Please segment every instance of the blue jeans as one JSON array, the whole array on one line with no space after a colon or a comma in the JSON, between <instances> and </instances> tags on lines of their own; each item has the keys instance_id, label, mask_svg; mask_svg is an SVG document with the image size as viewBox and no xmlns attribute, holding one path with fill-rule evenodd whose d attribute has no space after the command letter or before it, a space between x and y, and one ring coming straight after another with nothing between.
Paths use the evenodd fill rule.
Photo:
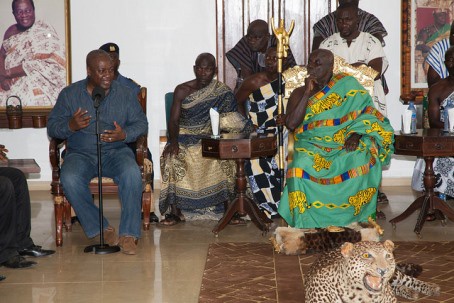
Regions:
<instances>
[{"instance_id":1,"label":"blue jeans","mask_svg":"<svg viewBox=\"0 0 454 303\"><path fill-rule=\"evenodd\" d=\"M142 180L140 170L136 162L132 150L126 146L124 148L108 150L103 150L101 159L103 176L112 178L118 186L121 205L121 216L119 230L119 236L132 236L136 238L140 238L141 216ZM68 152L65 156L61 171L61 181L65 195L73 207L83 228L86 235L90 238L97 236L100 232L99 211L98 207L94 203L88 185L91 179L97 176L98 167L96 153L90 153ZM103 221L104 230L110 225L108 221L104 216Z\"/></svg>"}]
</instances>

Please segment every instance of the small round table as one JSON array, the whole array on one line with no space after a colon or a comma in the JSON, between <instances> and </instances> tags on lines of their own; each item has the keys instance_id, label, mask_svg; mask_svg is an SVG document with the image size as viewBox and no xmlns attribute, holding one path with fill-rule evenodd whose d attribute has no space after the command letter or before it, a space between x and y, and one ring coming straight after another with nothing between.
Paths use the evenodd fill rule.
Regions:
<instances>
[{"instance_id":1,"label":"small round table","mask_svg":"<svg viewBox=\"0 0 454 303\"><path fill-rule=\"evenodd\" d=\"M416 134L402 134L399 132L395 132L395 154L400 155L410 155L423 157L425 161L424 181L425 193L419 197L400 215L390 220L394 228L396 223L402 221L418 209L421 209L415 227L414 232L419 236L428 215L434 214L436 217L444 222L446 220L445 216L454 221L454 210L449 207L446 202L437 197L434 193L434 189L436 180L433 169L433 162L435 157L443 157L454 156L454 135L447 133L443 133L442 129L419 129Z\"/></svg>"},{"instance_id":2,"label":"small round table","mask_svg":"<svg viewBox=\"0 0 454 303\"><path fill-rule=\"evenodd\" d=\"M221 134L221 138L202 138L202 155L205 157L211 157L221 159L230 159L235 160L237 165L236 180L236 197L230 204L224 215L212 231L216 235L228 224L236 212L241 216L249 215L253 223L261 230L265 233L269 231L269 226L273 221L266 216L258 207L256 203L246 196L246 192L247 182L244 171L244 163L246 159L254 158L264 156L272 156L276 154L277 150L277 142L275 134L261 134L253 133L249 134Z\"/></svg>"}]
</instances>

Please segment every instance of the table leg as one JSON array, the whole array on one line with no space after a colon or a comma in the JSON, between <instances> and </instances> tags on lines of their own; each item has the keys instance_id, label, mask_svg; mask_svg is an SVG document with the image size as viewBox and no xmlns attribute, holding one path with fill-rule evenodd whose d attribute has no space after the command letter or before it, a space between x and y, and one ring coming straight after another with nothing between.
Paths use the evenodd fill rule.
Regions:
<instances>
[{"instance_id":1,"label":"table leg","mask_svg":"<svg viewBox=\"0 0 454 303\"><path fill-rule=\"evenodd\" d=\"M433 165L434 157L424 157L426 165L424 175L424 184L426 192L426 196L428 193L429 199L429 203L427 211L427 214L435 214L436 219L445 219L445 215L452 220L454 220L454 210L447 205L446 202L441 199L434 194L434 189L436 182L435 175L433 169Z\"/></svg>"},{"instance_id":2,"label":"table leg","mask_svg":"<svg viewBox=\"0 0 454 303\"><path fill-rule=\"evenodd\" d=\"M269 225L273 221L269 219L266 216L258 207L253 201L246 196L246 190L247 182L244 171L244 159L236 159L237 168L236 179L236 197L230 204L224 215L212 231L216 235L229 223L233 216L237 213L242 217L248 215L249 215L254 224L260 229L266 233L269 229Z\"/></svg>"},{"instance_id":3,"label":"table leg","mask_svg":"<svg viewBox=\"0 0 454 303\"><path fill-rule=\"evenodd\" d=\"M426 198L426 196L425 195L417 198L403 213L394 218L389 221L390 223L394 224L398 222L402 221L411 215L412 213L421 208L423 203Z\"/></svg>"},{"instance_id":4,"label":"table leg","mask_svg":"<svg viewBox=\"0 0 454 303\"><path fill-rule=\"evenodd\" d=\"M432 202L432 207L435 212L440 211L441 211L443 218L439 218L444 220L446 215L450 220L454 221L454 210L446 204L446 202L437 197L434 196Z\"/></svg>"},{"instance_id":5,"label":"table leg","mask_svg":"<svg viewBox=\"0 0 454 303\"><path fill-rule=\"evenodd\" d=\"M224 229L225 227L230 221L235 214L236 213L241 211L240 208L240 204L243 204L242 203L237 196L231 203L230 203L222 218L220 219L218 223L212 231L216 236L220 231Z\"/></svg>"},{"instance_id":6,"label":"table leg","mask_svg":"<svg viewBox=\"0 0 454 303\"><path fill-rule=\"evenodd\" d=\"M445 220L445 215L452 220L454 220L454 210L449 207L446 202L437 197L434 193L434 189L436 181L435 175L433 169L433 165L434 157L428 156L424 157L425 163L424 180L425 194L417 199L400 215L389 221L394 225L394 224L401 221L409 216L417 209L421 208L415 227L414 232L419 235L428 215L432 215L434 214L437 219Z\"/></svg>"},{"instance_id":7,"label":"table leg","mask_svg":"<svg viewBox=\"0 0 454 303\"><path fill-rule=\"evenodd\" d=\"M419 235L423 225L429 215L434 215L436 220L441 220L444 225L446 219L445 212L451 220L454 220L454 211L450 207L446 205L446 202L441 199L433 194L425 199L424 203L422 204L421 209L414 232Z\"/></svg>"},{"instance_id":8,"label":"table leg","mask_svg":"<svg viewBox=\"0 0 454 303\"><path fill-rule=\"evenodd\" d=\"M430 201L432 197L430 195L428 196L424 196L424 198L419 215L418 214L417 222L415 226L414 232L419 236L427 216L429 209L430 205Z\"/></svg>"},{"instance_id":9,"label":"table leg","mask_svg":"<svg viewBox=\"0 0 454 303\"><path fill-rule=\"evenodd\" d=\"M247 213L250 217L253 223L261 230L265 233L269 231L269 226L273 221L266 216L259 208L256 204L255 202L248 198L246 198L245 205L244 204Z\"/></svg>"},{"instance_id":10,"label":"table leg","mask_svg":"<svg viewBox=\"0 0 454 303\"><path fill-rule=\"evenodd\" d=\"M434 157L428 156L429 157L424 157L425 163L424 180L425 194L414 201L402 214L395 218L389 221L393 224L394 228L396 223L406 218L411 214L417 209L419 208L421 209L415 227L414 232L419 235L428 214L432 214L434 213L431 207L434 196L434 188L436 180L433 170L433 165Z\"/></svg>"}]
</instances>

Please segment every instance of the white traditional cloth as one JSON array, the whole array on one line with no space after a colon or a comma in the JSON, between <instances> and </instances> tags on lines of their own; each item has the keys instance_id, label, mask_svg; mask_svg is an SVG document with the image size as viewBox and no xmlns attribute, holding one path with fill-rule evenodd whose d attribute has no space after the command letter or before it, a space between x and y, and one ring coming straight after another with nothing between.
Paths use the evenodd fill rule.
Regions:
<instances>
[{"instance_id":1,"label":"white traditional cloth","mask_svg":"<svg viewBox=\"0 0 454 303\"><path fill-rule=\"evenodd\" d=\"M36 21L32 27L25 31L14 35L3 41L2 47L6 50L5 69L10 69L21 64L27 76L15 78L10 90L4 92L0 87L0 106L6 106L6 99L12 95L16 95L20 97L23 107L32 106L37 107L54 105L60 92L66 85L66 65L65 48L62 42L58 37L54 28L41 21Z\"/></svg>"},{"instance_id":2,"label":"white traditional cloth","mask_svg":"<svg viewBox=\"0 0 454 303\"><path fill-rule=\"evenodd\" d=\"M450 157L444 157L442 158L435 158L433 164L433 169L436 179L435 184L434 191L453 197L454 197L454 158ZM418 158L416 161L413 173L412 180L412 188L417 191L424 191L424 180L425 162L423 158ZM440 105L440 119L442 122L444 121L443 116L444 109L447 103L447 101L454 98L454 90Z\"/></svg>"},{"instance_id":3,"label":"white traditional cloth","mask_svg":"<svg viewBox=\"0 0 454 303\"><path fill-rule=\"evenodd\" d=\"M449 39L447 38L442 40L441 40L432 46L429 53L426 58L426 62L437 72L441 79L442 79L446 78L449 74L448 70L447 70L444 62L445 60L445 54L447 50L450 46Z\"/></svg>"},{"instance_id":4,"label":"white traditional cloth","mask_svg":"<svg viewBox=\"0 0 454 303\"><path fill-rule=\"evenodd\" d=\"M382 75L388 67L388 62L380 41L369 33L360 32L359 36L352 41L349 47L347 43L347 40L341 37L339 33L336 33L325 39L318 48L330 50L334 54L343 58L350 64L359 63L357 62L363 63L366 65L372 60L378 58L383 58ZM374 81L374 96L372 96L373 102L376 108L385 116L387 116L385 94L380 79Z\"/></svg>"}]
</instances>

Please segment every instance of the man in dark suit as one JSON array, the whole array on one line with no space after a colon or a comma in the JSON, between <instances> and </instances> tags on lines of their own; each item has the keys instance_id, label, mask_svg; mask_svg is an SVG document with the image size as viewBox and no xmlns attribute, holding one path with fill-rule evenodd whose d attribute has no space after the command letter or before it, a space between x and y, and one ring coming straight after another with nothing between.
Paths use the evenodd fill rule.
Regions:
<instances>
[{"instance_id":1,"label":"man in dark suit","mask_svg":"<svg viewBox=\"0 0 454 303\"><path fill-rule=\"evenodd\" d=\"M0 266L4 266L8 268L27 268L36 264L36 262L25 259L24 256L41 257L54 254L55 250L47 250L35 245L30 236L31 226L31 214L30 199L26 177L20 170L10 167L0 167ZM4 145L0 145L0 162L7 161L6 151L8 152ZM0 275L0 281L5 278Z\"/></svg>"}]
</instances>

